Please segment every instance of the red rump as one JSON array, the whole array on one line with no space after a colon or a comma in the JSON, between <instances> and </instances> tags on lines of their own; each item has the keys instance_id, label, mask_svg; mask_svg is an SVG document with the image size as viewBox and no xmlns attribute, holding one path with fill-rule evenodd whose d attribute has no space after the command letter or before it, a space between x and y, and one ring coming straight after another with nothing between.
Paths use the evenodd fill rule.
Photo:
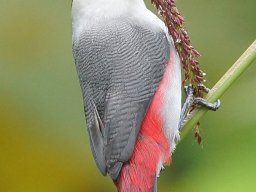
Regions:
<instances>
[{"instance_id":1,"label":"red rump","mask_svg":"<svg viewBox=\"0 0 256 192\"><path fill-rule=\"evenodd\" d=\"M172 66L174 55L171 51L169 63L167 65L166 70L158 88L154 96L144 119L138 136L135 144L133 153L129 162L125 163L122 168L120 174L118 181L116 183L119 192L148 192L153 190L155 179L160 163L170 164L170 145L164 133L163 126L163 119L161 116L161 111L163 104L164 106L163 99L166 88L166 85L172 83L168 81L168 76L172 70Z\"/></svg>"}]
</instances>

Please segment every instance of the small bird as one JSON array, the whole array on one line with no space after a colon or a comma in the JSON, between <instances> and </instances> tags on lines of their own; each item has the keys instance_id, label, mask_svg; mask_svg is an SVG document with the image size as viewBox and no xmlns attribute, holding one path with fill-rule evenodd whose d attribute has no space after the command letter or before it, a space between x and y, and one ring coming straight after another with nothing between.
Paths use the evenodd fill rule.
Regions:
<instances>
[{"instance_id":1,"label":"small bird","mask_svg":"<svg viewBox=\"0 0 256 192\"><path fill-rule=\"evenodd\" d=\"M181 109L181 62L172 40L165 25L159 18L146 8L143 0L73 0L72 5L73 53L82 92L88 132L93 156L100 171L104 176L108 174L114 182L119 192L148 192L157 191L157 178L163 166L171 164L171 154L175 148L175 144L179 137L179 124Z\"/></svg>"}]
</instances>

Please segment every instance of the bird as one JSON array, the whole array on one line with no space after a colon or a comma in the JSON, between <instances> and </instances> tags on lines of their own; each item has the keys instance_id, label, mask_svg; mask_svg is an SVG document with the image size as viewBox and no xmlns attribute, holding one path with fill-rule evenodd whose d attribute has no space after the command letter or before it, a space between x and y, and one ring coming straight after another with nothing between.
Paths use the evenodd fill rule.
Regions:
<instances>
[{"instance_id":1,"label":"bird","mask_svg":"<svg viewBox=\"0 0 256 192\"><path fill-rule=\"evenodd\" d=\"M92 153L99 171L105 176L110 176L119 192L157 192L157 180L163 167L171 164L171 157L179 137L179 125L181 109L181 92L182 88L181 71L181 62L172 37L168 34L168 30L163 22L147 8L143 0L72 0L72 34L73 54L82 94L87 129Z\"/></svg>"}]
</instances>

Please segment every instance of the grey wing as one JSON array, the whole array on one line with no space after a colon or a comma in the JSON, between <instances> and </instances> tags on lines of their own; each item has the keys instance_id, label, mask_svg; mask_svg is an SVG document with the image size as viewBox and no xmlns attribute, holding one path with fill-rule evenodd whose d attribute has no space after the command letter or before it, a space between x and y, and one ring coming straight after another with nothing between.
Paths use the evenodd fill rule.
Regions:
<instances>
[{"instance_id":1,"label":"grey wing","mask_svg":"<svg viewBox=\"0 0 256 192\"><path fill-rule=\"evenodd\" d=\"M92 151L98 167L104 175L108 172L114 181L118 176L123 163L129 161L143 119L153 96L162 78L165 68L170 56L170 51L171 47L164 31L160 28L153 28L144 24L118 19L112 20L101 25L99 24L89 31L84 32L79 41L74 43L74 54L78 73L83 94L87 125L90 137Z\"/></svg>"}]
</instances>

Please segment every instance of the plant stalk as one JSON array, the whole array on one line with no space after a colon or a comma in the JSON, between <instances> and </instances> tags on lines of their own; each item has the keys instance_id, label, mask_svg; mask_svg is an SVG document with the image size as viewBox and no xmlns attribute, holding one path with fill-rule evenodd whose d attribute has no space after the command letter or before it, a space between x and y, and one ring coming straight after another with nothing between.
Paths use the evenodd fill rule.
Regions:
<instances>
[{"instance_id":1,"label":"plant stalk","mask_svg":"<svg viewBox=\"0 0 256 192\"><path fill-rule=\"evenodd\" d=\"M241 56L233 65L222 77L214 86L209 92L206 96L206 98L209 102L213 102L220 98L227 90L250 65L255 61L256 57L256 39L252 44ZM192 128L194 128L201 118L205 115L208 110L209 109L203 108L202 107L192 111L187 117L185 120L185 124L183 125L181 135L181 139L183 139L189 132Z\"/></svg>"}]
</instances>

